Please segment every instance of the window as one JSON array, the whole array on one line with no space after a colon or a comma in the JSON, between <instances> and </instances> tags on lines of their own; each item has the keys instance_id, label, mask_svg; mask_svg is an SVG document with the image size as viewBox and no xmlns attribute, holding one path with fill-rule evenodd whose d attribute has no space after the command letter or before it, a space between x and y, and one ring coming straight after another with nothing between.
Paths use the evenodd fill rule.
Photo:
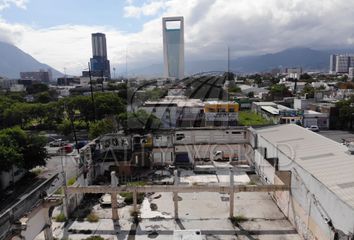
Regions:
<instances>
[{"instance_id":1,"label":"window","mask_svg":"<svg viewBox=\"0 0 354 240\"><path fill-rule=\"evenodd\" d=\"M241 132L237 132L233 131L232 134L241 134Z\"/></svg>"},{"instance_id":2,"label":"window","mask_svg":"<svg viewBox=\"0 0 354 240\"><path fill-rule=\"evenodd\" d=\"M184 139L185 137L185 135L183 134L176 134L176 140L178 140L179 141Z\"/></svg>"},{"instance_id":3,"label":"window","mask_svg":"<svg viewBox=\"0 0 354 240\"><path fill-rule=\"evenodd\" d=\"M230 108L229 111L230 112L234 112L234 108Z\"/></svg>"}]
</instances>

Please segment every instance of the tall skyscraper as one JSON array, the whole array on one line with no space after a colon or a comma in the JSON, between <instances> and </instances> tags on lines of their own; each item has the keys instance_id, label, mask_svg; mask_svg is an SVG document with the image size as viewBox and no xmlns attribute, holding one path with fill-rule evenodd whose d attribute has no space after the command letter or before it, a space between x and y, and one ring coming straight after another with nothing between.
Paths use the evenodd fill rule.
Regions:
<instances>
[{"instance_id":1,"label":"tall skyscraper","mask_svg":"<svg viewBox=\"0 0 354 240\"><path fill-rule=\"evenodd\" d=\"M330 58L330 73L349 73L349 68L354 67L354 55L352 54L340 54L338 55L331 55Z\"/></svg>"},{"instance_id":2,"label":"tall skyscraper","mask_svg":"<svg viewBox=\"0 0 354 240\"><path fill-rule=\"evenodd\" d=\"M107 50L106 39L105 34L101 33L93 33L92 36L92 52L93 56L90 60L91 68L92 75L97 77L102 76L108 78L110 78L110 63L108 59L107 58Z\"/></svg>"},{"instance_id":3,"label":"tall skyscraper","mask_svg":"<svg viewBox=\"0 0 354 240\"><path fill-rule=\"evenodd\" d=\"M162 19L163 37L163 42L164 64L164 76L167 78L181 79L184 78L184 21L183 17L167 17Z\"/></svg>"},{"instance_id":4,"label":"tall skyscraper","mask_svg":"<svg viewBox=\"0 0 354 240\"><path fill-rule=\"evenodd\" d=\"M336 55L332 54L331 56L330 54L330 62L329 73L332 74L336 73Z\"/></svg>"},{"instance_id":5,"label":"tall skyscraper","mask_svg":"<svg viewBox=\"0 0 354 240\"><path fill-rule=\"evenodd\" d=\"M107 57L107 53L106 40L105 34L101 33L93 33L92 36L92 49L93 57L98 57L96 56L103 57Z\"/></svg>"}]
</instances>

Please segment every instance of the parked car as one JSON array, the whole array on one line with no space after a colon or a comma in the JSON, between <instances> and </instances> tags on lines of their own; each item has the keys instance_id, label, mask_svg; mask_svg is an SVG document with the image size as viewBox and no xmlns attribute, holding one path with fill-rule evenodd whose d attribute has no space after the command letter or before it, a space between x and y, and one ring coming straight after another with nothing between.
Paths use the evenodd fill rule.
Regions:
<instances>
[{"instance_id":1,"label":"parked car","mask_svg":"<svg viewBox=\"0 0 354 240\"><path fill-rule=\"evenodd\" d=\"M55 140L51 142L48 143L49 147L60 147L64 146L69 142L67 141L63 141L62 139L58 139L56 140Z\"/></svg>"},{"instance_id":2,"label":"parked car","mask_svg":"<svg viewBox=\"0 0 354 240\"><path fill-rule=\"evenodd\" d=\"M214 152L213 156L213 160L216 161L237 161L238 159L238 155L236 153L232 153L224 151L217 151L215 152Z\"/></svg>"},{"instance_id":3,"label":"parked car","mask_svg":"<svg viewBox=\"0 0 354 240\"><path fill-rule=\"evenodd\" d=\"M319 132L319 127L316 125L312 125L308 128L306 128L314 132Z\"/></svg>"}]
</instances>

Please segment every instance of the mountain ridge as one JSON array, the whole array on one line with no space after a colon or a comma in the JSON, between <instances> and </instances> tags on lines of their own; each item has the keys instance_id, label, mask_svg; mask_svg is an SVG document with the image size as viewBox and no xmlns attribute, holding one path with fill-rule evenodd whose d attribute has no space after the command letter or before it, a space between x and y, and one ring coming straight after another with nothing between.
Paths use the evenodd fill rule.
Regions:
<instances>
[{"instance_id":1,"label":"mountain ridge","mask_svg":"<svg viewBox=\"0 0 354 240\"><path fill-rule=\"evenodd\" d=\"M336 49L316 50L311 48L301 47L297 47L293 48L289 48L275 53L269 53L261 55L240 57L240 58L230 60L230 67L231 71L243 73L250 73L271 71L272 69L279 68L284 68L301 67L305 71L317 71L328 72L329 68L329 60L330 54L337 54L354 52L354 49ZM191 61L187 61L185 64L185 69L186 75L192 75L199 72L218 71L226 71L227 67L227 59L223 60L213 60ZM162 76L163 64L161 63L156 63L145 67L133 69L129 72L132 74L139 75L145 75Z\"/></svg>"},{"instance_id":2,"label":"mountain ridge","mask_svg":"<svg viewBox=\"0 0 354 240\"><path fill-rule=\"evenodd\" d=\"M17 47L9 43L3 42L0 41L0 53L2 57L0 59L0 76L12 79L18 79L20 76L20 72L33 71L38 71L42 69L44 70L51 69L52 71L52 75L54 79L58 77L63 75L63 74L46 64L40 62L33 57L29 54L23 51Z\"/></svg>"}]
</instances>

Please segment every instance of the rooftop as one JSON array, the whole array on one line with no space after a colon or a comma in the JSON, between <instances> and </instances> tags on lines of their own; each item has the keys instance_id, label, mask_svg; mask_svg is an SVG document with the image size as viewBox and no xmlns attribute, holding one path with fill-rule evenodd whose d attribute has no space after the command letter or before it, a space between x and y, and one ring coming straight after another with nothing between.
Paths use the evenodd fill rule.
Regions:
<instances>
[{"instance_id":1,"label":"rooftop","mask_svg":"<svg viewBox=\"0 0 354 240\"><path fill-rule=\"evenodd\" d=\"M306 171L323 184L340 198L345 203L353 208L354 208L354 176L353 172L354 166L354 156L349 153L346 146L294 124L289 124L285 125L280 125L257 130L259 137L263 138L274 145L278 145L282 143L286 143L286 147L279 147L280 151L295 162Z\"/></svg>"},{"instance_id":2,"label":"rooftop","mask_svg":"<svg viewBox=\"0 0 354 240\"><path fill-rule=\"evenodd\" d=\"M276 106L277 104L273 102L254 102L252 103L258 106Z\"/></svg>"}]
</instances>

